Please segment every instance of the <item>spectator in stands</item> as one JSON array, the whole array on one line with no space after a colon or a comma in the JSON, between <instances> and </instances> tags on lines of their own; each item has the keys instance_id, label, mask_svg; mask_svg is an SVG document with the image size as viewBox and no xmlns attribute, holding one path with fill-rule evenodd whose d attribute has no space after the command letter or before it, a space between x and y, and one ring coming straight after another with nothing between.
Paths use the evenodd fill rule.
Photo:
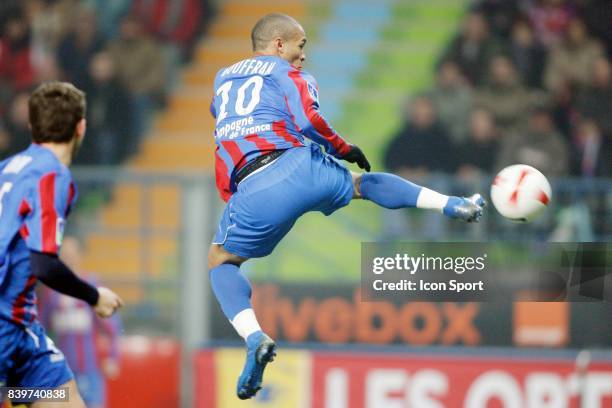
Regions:
<instances>
[{"instance_id":1,"label":"spectator in stands","mask_svg":"<svg viewBox=\"0 0 612 408\"><path fill-rule=\"evenodd\" d=\"M60 43L70 30L76 17L75 10L79 9L78 0L30 0L22 2L29 20L32 33L32 48L37 60L41 55L50 54L55 54Z\"/></svg>"},{"instance_id":2,"label":"spectator in stands","mask_svg":"<svg viewBox=\"0 0 612 408\"><path fill-rule=\"evenodd\" d=\"M4 125L0 120L0 161L1 161L8 157L12 154L11 151L11 138L10 134L6 130Z\"/></svg>"},{"instance_id":3,"label":"spectator in stands","mask_svg":"<svg viewBox=\"0 0 612 408\"><path fill-rule=\"evenodd\" d=\"M580 14L589 28L592 34L602 40L607 48L608 55L612 55L612 24L610 23L612 20L612 2L609 0L590 0L586 1L581 1Z\"/></svg>"},{"instance_id":4,"label":"spectator in stands","mask_svg":"<svg viewBox=\"0 0 612 408\"><path fill-rule=\"evenodd\" d=\"M164 90L165 70L161 47L144 31L141 23L133 16L127 16L121 23L119 38L109 43L109 51L114 63L119 81L131 94L134 116L134 133L138 139L146 132L146 126L149 121L152 111L156 104L162 102L165 98Z\"/></svg>"},{"instance_id":5,"label":"spectator in stands","mask_svg":"<svg viewBox=\"0 0 612 408\"><path fill-rule=\"evenodd\" d=\"M490 79L486 85L478 89L475 99L476 106L482 107L491 112L497 125L503 130L509 130L517 126L521 118L528 112L532 97L530 93L522 84L514 66L508 57L504 56L497 56L491 60L490 67Z\"/></svg>"},{"instance_id":6,"label":"spectator in stands","mask_svg":"<svg viewBox=\"0 0 612 408\"><path fill-rule=\"evenodd\" d=\"M471 12L467 17L464 22L462 31L458 37L452 42L442 59L453 61L458 64L466 78L473 84L479 85L483 77L489 60L494 53L496 47L493 40L490 35L488 25L482 14L475 12Z\"/></svg>"},{"instance_id":7,"label":"spectator in stands","mask_svg":"<svg viewBox=\"0 0 612 408\"><path fill-rule=\"evenodd\" d=\"M425 96L417 96L408 107L408 120L392 139L385 152L384 161L385 167L405 178L419 182L436 172L452 173L455 169L454 148L445 128L437 121L437 114L430 99ZM393 236L410 236L415 233L424 238L433 240L445 236L446 224L445 220L432 213L425 214L421 217L406 217L405 212L395 211L385 211L383 222L389 226L386 230ZM450 192L451 187L445 180L436 178L427 180L427 185L438 191Z\"/></svg>"},{"instance_id":8,"label":"spectator in stands","mask_svg":"<svg viewBox=\"0 0 612 408\"><path fill-rule=\"evenodd\" d=\"M146 31L162 41L163 55L166 68L165 89L170 92L178 82L180 63L190 55L193 42L201 27L202 12L203 4L202 0L185 0L170 2L163 0L133 0L133 13L143 24Z\"/></svg>"},{"instance_id":9,"label":"spectator in stands","mask_svg":"<svg viewBox=\"0 0 612 408\"><path fill-rule=\"evenodd\" d=\"M72 29L62 41L58 48L57 57L65 79L73 83L79 88L84 89L89 87L89 76L88 69L92 56L102 48L103 44L102 40L97 33L97 23L96 16L93 10L88 8L81 8L78 12L78 16L74 21Z\"/></svg>"},{"instance_id":10,"label":"spectator in stands","mask_svg":"<svg viewBox=\"0 0 612 408\"><path fill-rule=\"evenodd\" d=\"M119 163L130 154L134 153L136 149L133 135L131 106L129 96L126 91L118 82L115 75L113 61L108 52L101 52L93 57L90 65L91 87L86 90L88 101L87 118L89 135L83 146L83 151L79 154L80 162L85 163L110 165Z\"/></svg>"},{"instance_id":11,"label":"spectator in stands","mask_svg":"<svg viewBox=\"0 0 612 408\"><path fill-rule=\"evenodd\" d=\"M14 10L11 14L4 16L5 20L2 35L0 39L0 90L0 96L3 100L7 100L10 94L28 89L33 84L34 78L34 71L31 63L32 59L30 43L30 32L27 20L20 10Z\"/></svg>"},{"instance_id":12,"label":"spectator in stands","mask_svg":"<svg viewBox=\"0 0 612 408\"><path fill-rule=\"evenodd\" d=\"M590 86L581 92L580 96L578 97L577 108L582 117L593 119L597 124L603 133L607 140L612 141L612 66L609 59L600 56L594 64L591 75L592 79Z\"/></svg>"},{"instance_id":13,"label":"spectator in stands","mask_svg":"<svg viewBox=\"0 0 612 408\"><path fill-rule=\"evenodd\" d=\"M530 0L527 11L530 20L535 30L538 40L547 47L559 42L562 38L567 28L574 13L573 9L567 0Z\"/></svg>"},{"instance_id":14,"label":"spectator in stands","mask_svg":"<svg viewBox=\"0 0 612 408\"><path fill-rule=\"evenodd\" d=\"M0 18L0 31L3 30L5 25L8 21L4 17L8 17L13 15L17 11L21 10L20 7L20 0L5 0L0 2L0 15L4 18Z\"/></svg>"},{"instance_id":15,"label":"spectator in stands","mask_svg":"<svg viewBox=\"0 0 612 408\"><path fill-rule=\"evenodd\" d=\"M146 30L153 35L177 46L183 51L191 44L199 30L200 24L202 17L204 1L200 0L186 0L171 2L164 0L133 0L133 7L134 14L143 24Z\"/></svg>"},{"instance_id":16,"label":"spectator in stands","mask_svg":"<svg viewBox=\"0 0 612 408\"><path fill-rule=\"evenodd\" d=\"M25 91L17 94L13 99L9 109L5 124L5 129L10 136L10 141L8 150L10 154L15 154L25 149L30 145L31 139L31 135L29 125L29 109L28 104L29 96L29 92Z\"/></svg>"},{"instance_id":17,"label":"spectator in stands","mask_svg":"<svg viewBox=\"0 0 612 408\"><path fill-rule=\"evenodd\" d=\"M518 131L503 139L496 166L496 170L512 164L521 163L528 164L538 169L548 177L563 176L568 174L569 166L568 147L563 138L555 129L551 115L547 107L538 106L531 112L527 129Z\"/></svg>"},{"instance_id":18,"label":"spectator in stands","mask_svg":"<svg viewBox=\"0 0 612 408\"><path fill-rule=\"evenodd\" d=\"M472 180L484 175L490 174L494 171L495 159L498 150L499 138L499 131L496 127L493 117L489 111L479 108L475 108L470 115L469 138L466 142L462 144L458 150L458 167L457 172L459 176L465 180Z\"/></svg>"},{"instance_id":19,"label":"spectator in stands","mask_svg":"<svg viewBox=\"0 0 612 408\"><path fill-rule=\"evenodd\" d=\"M412 102L408 121L392 140L386 151L384 160L386 168L407 178L412 179L426 176L431 172L440 171L450 173L454 171L453 148L449 137L445 129L437 120L435 111L430 99L420 95Z\"/></svg>"},{"instance_id":20,"label":"spectator in stands","mask_svg":"<svg viewBox=\"0 0 612 408\"><path fill-rule=\"evenodd\" d=\"M552 47L546 67L545 76L545 83L547 88L554 92L559 92L564 85L569 85L572 89L587 86L591 77L592 67L597 59L604 54L603 48L599 42L588 35L587 30L582 20L575 18L572 19L568 29L567 34L562 42Z\"/></svg>"},{"instance_id":21,"label":"spectator in stands","mask_svg":"<svg viewBox=\"0 0 612 408\"><path fill-rule=\"evenodd\" d=\"M602 135L597 123L593 120L589 119L582 119L577 125L573 140L572 151L572 161L571 166L572 174L585 177L607 177L612 176L612 160L609 159L612 157L612 152L610 140L606 141Z\"/></svg>"},{"instance_id":22,"label":"spectator in stands","mask_svg":"<svg viewBox=\"0 0 612 408\"><path fill-rule=\"evenodd\" d=\"M129 13L133 2L132 0L86 0L88 5L89 5L95 10L98 20L99 34L106 40L110 40L115 37L119 29L121 20Z\"/></svg>"},{"instance_id":23,"label":"spectator in stands","mask_svg":"<svg viewBox=\"0 0 612 408\"><path fill-rule=\"evenodd\" d=\"M436 85L428 95L432 102L441 124L447 128L450 135L455 143L459 143L464 140L467 134L467 126L468 118L472 103L472 90L461 73L460 69L457 64L451 61L446 61L440 65L437 72Z\"/></svg>"},{"instance_id":24,"label":"spectator in stands","mask_svg":"<svg viewBox=\"0 0 612 408\"><path fill-rule=\"evenodd\" d=\"M508 53L520 76L524 84L530 88L538 88L542 86L542 79L543 69L546 59L546 50L537 42L532 29L528 22L522 19L516 21L512 28L511 39L508 49Z\"/></svg>"},{"instance_id":25,"label":"spectator in stands","mask_svg":"<svg viewBox=\"0 0 612 408\"><path fill-rule=\"evenodd\" d=\"M485 16L494 35L501 37L508 37L512 29L514 23L518 18L520 14L519 5L516 0L481 0L475 5L474 9Z\"/></svg>"},{"instance_id":26,"label":"spectator in stands","mask_svg":"<svg viewBox=\"0 0 612 408\"><path fill-rule=\"evenodd\" d=\"M48 81L52 81L61 79L62 75L60 74L60 70L58 62L54 54L41 54L35 66L35 82L40 83Z\"/></svg>"}]
</instances>

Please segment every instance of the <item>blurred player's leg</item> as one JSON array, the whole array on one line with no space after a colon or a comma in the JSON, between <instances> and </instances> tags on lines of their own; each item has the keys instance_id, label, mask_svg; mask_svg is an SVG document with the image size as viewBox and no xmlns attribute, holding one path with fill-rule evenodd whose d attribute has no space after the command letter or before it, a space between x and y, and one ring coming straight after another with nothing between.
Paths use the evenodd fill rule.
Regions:
<instances>
[{"instance_id":1,"label":"blurred player's leg","mask_svg":"<svg viewBox=\"0 0 612 408\"><path fill-rule=\"evenodd\" d=\"M211 286L223 312L240 336L244 338L247 346L247 357L243 371L239 378L237 386L237 393L240 399L252 398L260 388L263 378L263 373L268 362L272 361L275 355L275 343L266 335L262 332L251 305L251 297L252 291L250 283L240 270L240 265L247 259L229 253L220 245L212 244L209 254L209 269Z\"/></svg>"},{"instance_id":2,"label":"blurred player's leg","mask_svg":"<svg viewBox=\"0 0 612 408\"><path fill-rule=\"evenodd\" d=\"M355 189L354 198L363 198L371 201L383 207L391 209L408 208L419 208L436 210L451 218L458 218L468 222L478 221L482 214L482 208L485 203L480 195L475 195L469 198L447 196L413 183L393 174L385 173L366 173L362 174L352 173Z\"/></svg>"},{"instance_id":3,"label":"blurred player's leg","mask_svg":"<svg viewBox=\"0 0 612 408\"><path fill-rule=\"evenodd\" d=\"M71 380L57 388L68 388L69 397L69 401L65 402L37 402L32 404L30 408L87 408L82 399L78 390L75 380Z\"/></svg>"}]
</instances>

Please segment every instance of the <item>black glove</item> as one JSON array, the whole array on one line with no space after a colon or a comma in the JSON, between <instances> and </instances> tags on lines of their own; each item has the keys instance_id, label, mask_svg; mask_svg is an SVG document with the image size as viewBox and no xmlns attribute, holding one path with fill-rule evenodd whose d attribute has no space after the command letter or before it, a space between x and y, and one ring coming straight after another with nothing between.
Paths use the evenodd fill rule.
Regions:
<instances>
[{"instance_id":1,"label":"black glove","mask_svg":"<svg viewBox=\"0 0 612 408\"><path fill-rule=\"evenodd\" d=\"M371 167L369 162L362 151L358 146L351 144L351 148L349 152L340 158L350 163L356 163L359 168L363 169L367 172L370 172Z\"/></svg>"}]
</instances>

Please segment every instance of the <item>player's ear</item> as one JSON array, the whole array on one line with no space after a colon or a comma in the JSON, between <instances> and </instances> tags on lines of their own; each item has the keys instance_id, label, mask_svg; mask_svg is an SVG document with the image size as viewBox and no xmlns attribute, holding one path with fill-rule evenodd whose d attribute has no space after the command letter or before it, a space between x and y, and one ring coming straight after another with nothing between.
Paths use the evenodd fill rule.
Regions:
<instances>
[{"instance_id":1,"label":"player's ear","mask_svg":"<svg viewBox=\"0 0 612 408\"><path fill-rule=\"evenodd\" d=\"M80 141L84 138L86 131L86 120L87 119L83 118L77 123L76 130L76 136L79 141Z\"/></svg>"},{"instance_id":2,"label":"player's ear","mask_svg":"<svg viewBox=\"0 0 612 408\"><path fill-rule=\"evenodd\" d=\"M284 42L282 38L280 37L279 37L274 40L274 41L276 49L279 54L283 54L284 52Z\"/></svg>"}]
</instances>

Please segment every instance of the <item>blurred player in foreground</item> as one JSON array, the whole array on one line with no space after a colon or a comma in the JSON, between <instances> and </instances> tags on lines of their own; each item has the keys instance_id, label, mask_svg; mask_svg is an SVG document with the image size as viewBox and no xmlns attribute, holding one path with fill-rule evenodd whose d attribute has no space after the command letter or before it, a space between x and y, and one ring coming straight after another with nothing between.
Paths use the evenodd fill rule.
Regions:
<instances>
[{"instance_id":1,"label":"blurred player in foreground","mask_svg":"<svg viewBox=\"0 0 612 408\"><path fill-rule=\"evenodd\" d=\"M246 340L247 354L245 365L237 385L237 396L242 399L252 398L260 388L265 367L275 356L275 343L262 332L251 306L251 285L240 271L240 265L248 259L269 255L299 217L308 211L320 211L328 216L354 199L365 199L390 209L413 207L437 210L449 217L471 222L481 218L484 201L478 194L468 198L446 196L387 173L369 173L370 165L363 152L355 145L348 143L334 131L319 112L318 87L314 78L302 69L306 39L304 30L296 20L283 14L269 14L260 19L254 27L251 35L254 56L222 69L216 75L214 85L215 94L210 110L216 118L216 182L221 195L227 204L209 252L209 264L211 285L223 311L236 330ZM336 159L356 164L368 173L353 173ZM309 144L305 137L315 143Z\"/></svg>"},{"instance_id":2,"label":"blurred player in foreground","mask_svg":"<svg viewBox=\"0 0 612 408\"><path fill-rule=\"evenodd\" d=\"M59 349L63 350L64 355L74 374L79 391L88 408L106 408L106 387L105 378L115 379L119 373L119 341L120 323L119 314L114 314L110 319L101 319L96 317L92 309L85 303L51 290L44 290L40 299L40 320L54 338ZM82 266L82 250L79 241L74 237L66 236L62 245L61 260L74 271L93 283L97 281L92 275L84 273ZM100 340L106 340L109 344L109 354L102 357L99 348Z\"/></svg>"},{"instance_id":3,"label":"blurred player in foreground","mask_svg":"<svg viewBox=\"0 0 612 408\"><path fill-rule=\"evenodd\" d=\"M46 335L44 329L37 319L35 286L38 279L54 290L87 302L100 317L110 317L122 304L122 300L107 288L93 286L77 277L58 257L63 237L64 224L76 197L76 190L68 167L82 142L85 134L85 95L70 83L51 82L38 86L29 99L29 117L33 142L28 149L0 163L0 386L19 387L69 388L69 402L34 402L31 407L85 407L71 372L62 353Z\"/></svg>"}]
</instances>

